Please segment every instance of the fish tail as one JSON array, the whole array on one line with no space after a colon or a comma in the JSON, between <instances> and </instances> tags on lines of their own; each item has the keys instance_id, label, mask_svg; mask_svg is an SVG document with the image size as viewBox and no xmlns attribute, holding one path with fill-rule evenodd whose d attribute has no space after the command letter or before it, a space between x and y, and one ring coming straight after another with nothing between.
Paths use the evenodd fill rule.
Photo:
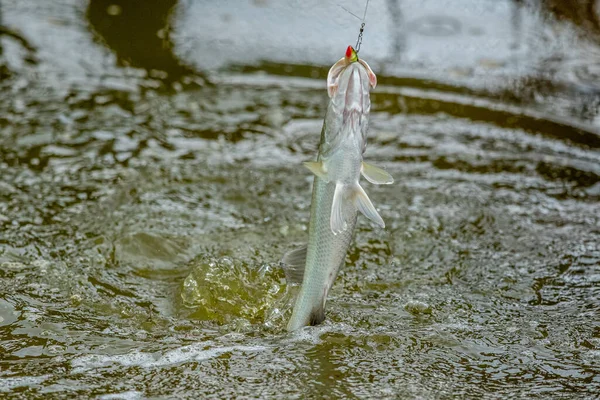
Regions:
<instances>
[{"instance_id":1,"label":"fish tail","mask_svg":"<svg viewBox=\"0 0 600 400\"><path fill-rule=\"evenodd\" d=\"M325 310L323 305L320 305L313 308L305 312L300 315L300 313L294 313L287 326L287 330L291 332L301 328L305 326L313 326L321 324L325 319Z\"/></svg>"},{"instance_id":2,"label":"fish tail","mask_svg":"<svg viewBox=\"0 0 600 400\"><path fill-rule=\"evenodd\" d=\"M306 293L300 292L291 317L287 327L287 331L294 331L308 325L312 326L320 324L325 320L325 304L327 296L328 288L324 289L321 296L316 297Z\"/></svg>"},{"instance_id":3,"label":"fish tail","mask_svg":"<svg viewBox=\"0 0 600 400\"><path fill-rule=\"evenodd\" d=\"M312 310L309 317L309 325L313 326L321 324L325 319L325 311L323 305Z\"/></svg>"}]
</instances>

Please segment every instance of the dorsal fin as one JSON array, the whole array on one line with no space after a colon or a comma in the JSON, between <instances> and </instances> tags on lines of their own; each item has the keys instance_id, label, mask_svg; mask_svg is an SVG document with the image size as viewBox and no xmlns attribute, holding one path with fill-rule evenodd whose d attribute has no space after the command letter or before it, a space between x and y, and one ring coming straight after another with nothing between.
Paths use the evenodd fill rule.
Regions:
<instances>
[{"instance_id":1,"label":"dorsal fin","mask_svg":"<svg viewBox=\"0 0 600 400\"><path fill-rule=\"evenodd\" d=\"M301 247L290 251L285 253L281 261L285 273L286 279L288 283L295 284L301 284L303 280L306 261L307 251L307 246L305 245Z\"/></svg>"}]
</instances>

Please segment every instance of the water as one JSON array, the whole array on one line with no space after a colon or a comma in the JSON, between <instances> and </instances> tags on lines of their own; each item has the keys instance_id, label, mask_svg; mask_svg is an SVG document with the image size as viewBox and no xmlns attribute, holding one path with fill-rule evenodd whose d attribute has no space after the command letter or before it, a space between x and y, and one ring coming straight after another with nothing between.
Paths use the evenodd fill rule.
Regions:
<instances>
[{"instance_id":1,"label":"water","mask_svg":"<svg viewBox=\"0 0 600 400\"><path fill-rule=\"evenodd\" d=\"M595 398L600 392L600 141L598 122L598 46L595 7L564 10L560 2L463 1L459 2L372 1L370 15L382 22L367 24L361 53L378 75L380 85L375 89L367 160L389 171L397 180L393 185L365 187L387 225L382 231L360 218L354 244L330 294L326 323L290 334L284 330L296 288L287 286L277 261L288 249L306 241L312 177L299 165L314 157L327 99L323 84L327 69L356 37L357 23L333 4L255 1L231 9L202 2L148 1L144 15L132 1L58 0L45 2L1 0L0 9L5 28L0 38L0 315L0 396L10 398L73 397L112 399L191 397L204 398ZM360 2L349 2L346 8L362 10ZM218 20L230 27L220 31Z\"/></svg>"}]
</instances>

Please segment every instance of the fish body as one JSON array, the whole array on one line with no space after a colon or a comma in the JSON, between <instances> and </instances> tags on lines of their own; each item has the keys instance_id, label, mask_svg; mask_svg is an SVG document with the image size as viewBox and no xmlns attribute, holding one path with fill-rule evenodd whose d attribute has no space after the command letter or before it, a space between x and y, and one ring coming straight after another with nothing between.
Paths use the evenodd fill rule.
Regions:
<instances>
[{"instance_id":1,"label":"fish body","mask_svg":"<svg viewBox=\"0 0 600 400\"><path fill-rule=\"evenodd\" d=\"M345 56L330 68L327 80L330 99L323 126L317 162L304 163L315 175L313 187L308 245L287 253L282 261L286 269L286 275L291 282L302 283L287 329L291 331L307 325L315 325L323 322L327 295L333 284L351 243L359 211L383 228L384 223L359 183L361 173L371 182L381 184L393 183L393 178L386 172L363 162L363 155L365 151L370 107L370 89L376 87L376 77L366 62L359 60L353 48L349 46Z\"/></svg>"}]
</instances>

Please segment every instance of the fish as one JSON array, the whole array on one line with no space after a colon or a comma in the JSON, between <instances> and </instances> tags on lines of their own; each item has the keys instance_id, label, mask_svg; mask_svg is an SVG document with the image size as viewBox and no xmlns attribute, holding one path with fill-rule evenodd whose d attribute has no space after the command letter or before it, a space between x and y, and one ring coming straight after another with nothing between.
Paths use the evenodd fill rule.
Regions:
<instances>
[{"instance_id":1,"label":"fish","mask_svg":"<svg viewBox=\"0 0 600 400\"><path fill-rule=\"evenodd\" d=\"M318 325L324 321L327 296L345 259L348 250L353 239L354 230L359 212L381 228L385 227L384 222L359 182L361 174L367 181L376 184L391 184L394 180L385 170L363 162L363 155L365 151L371 103L369 91L377 86L377 77L366 62L359 58L353 46L348 46L344 56L330 68L327 78L327 91L330 98L322 129L317 161L303 163L314 174L308 244L286 253L281 260L288 283L301 284L287 328L290 332L308 325Z\"/></svg>"}]
</instances>

